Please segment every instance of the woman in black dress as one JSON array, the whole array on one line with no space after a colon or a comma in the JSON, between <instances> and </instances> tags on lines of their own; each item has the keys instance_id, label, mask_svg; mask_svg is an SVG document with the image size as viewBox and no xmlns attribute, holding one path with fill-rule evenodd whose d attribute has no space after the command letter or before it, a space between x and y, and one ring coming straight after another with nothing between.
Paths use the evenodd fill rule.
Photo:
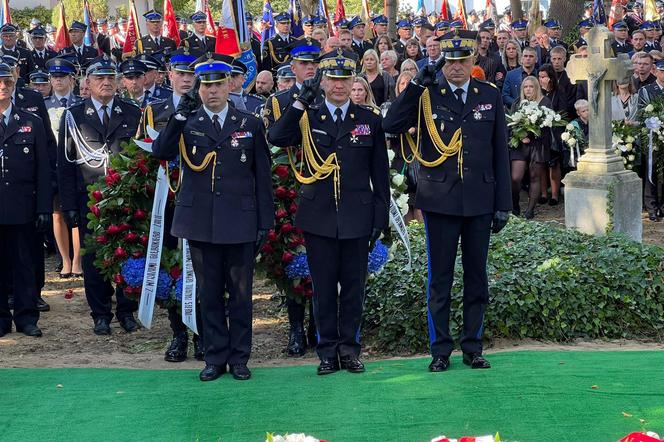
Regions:
<instances>
[{"instance_id":1,"label":"woman in black dress","mask_svg":"<svg viewBox=\"0 0 664 442\"><path fill-rule=\"evenodd\" d=\"M562 151L561 136L564 131L564 127L551 128L552 137L551 144L551 157L541 177L541 196L538 203L543 204L548 201L549 205L554 206L558 204L560 198ZM551 103L550 107L559 114L564 114L568 106L564 91L559 90L557 77L552 65L547 63L540 67L538 74L539 82L544 96L549 99ZM551 197L549 200L547 192L550 183L551 191Z\"/></svg>"}]
</instances>

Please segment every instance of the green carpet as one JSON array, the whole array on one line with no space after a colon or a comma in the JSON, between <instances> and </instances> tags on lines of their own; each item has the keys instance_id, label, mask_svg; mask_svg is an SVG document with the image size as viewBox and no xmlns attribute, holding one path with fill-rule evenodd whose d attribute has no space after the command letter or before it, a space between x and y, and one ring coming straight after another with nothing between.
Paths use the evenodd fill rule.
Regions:
<instances>
[{"instance_id":1,"label":"green carpet","mask_svg":"<svg viewBox=\"0 0 664 442\"><path fill-rule=\"evenodd\" d=\"M467 369L456 356L448 373L432 374L427 372L428 359L386 361L367 364L367 373L358 376L344 372L318 378L313 366L254 369L252 381L239 382L226 375L214 382L202 383L197 380L198 371L186 370L66 369L0 369L0 441L123 440L257 442L264 440L265 432L303 432L334 442L359 441L384 441L427 442L436 435L481 435L499 431L504 441L616 441L623 435L643 428L664 434L664 352L513 352L490 355L494 369L482 371Z\"/></svg>"}]
</instances>

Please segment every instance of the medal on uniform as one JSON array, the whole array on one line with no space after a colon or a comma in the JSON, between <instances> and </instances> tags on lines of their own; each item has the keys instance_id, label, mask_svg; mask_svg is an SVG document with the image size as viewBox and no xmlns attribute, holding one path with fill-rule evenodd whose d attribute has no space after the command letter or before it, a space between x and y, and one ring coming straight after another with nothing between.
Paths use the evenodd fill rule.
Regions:
<instances>
[{"instance_id":1,"label":"medal on uniform","mask_svg":"<svg viewBox=\"0 0 664 442\"><path fill-rule=\"evenodd\" d=\"M247 158L245 152L245 150L243 149L240 157L240 161L243 163L246 162Z\"/></svg>"},{"instance_id":2,"label":"medal on uniform","mask_svg":"<svg viewBox=\"0 0 664 442\"><path fill-rule=\"evenodd\" d=\"M237 138L233 138L231 141L231 146L235 148L239 146L239 142Z\"/></svg>"},{"instance_id":3,"label":"medal on uniform","mask_svg":"<svg viewBox=\"0 0 664 442\"><path fill-rule=\"evenodd\" d=\"M195 155L197 150L197 147L194 145L192 148L192 154Z\"/></svg>"},{"instance_id":4,"label":"medal on uniform","mask_svg":"<svg viewBox=\"0 0 664 442\"><path fill-rule=\"evenodd\" d=\"M247 118L243 118L240 125L240 129L244 128L245 125L247 121Z\"/></svg>"},{"instance_id":5,"label":"medal on uniform","mask_svg":"<svg viewBox=\"0 0 664 442\"><path fill-rule=\"evenodd\" d=\"M441 120L440 127L440 131L443 132L444 132L445 124L444 120Z\"/></svg>"},{"instance_id":6,"label":"medal on uniform","mask_svg":"<svg viewBox=\"0 0 664 442\"><path fill-rule=\"evenodd\" d=\"M350 141L353 143L357 143L358 141L358 139L356 135L352 135L350 138Z\"/></svg>"},{"instance_id":7,"label":"medal on uniform","mask_svg":"<svg viewBox=\"0 0 664 442\"><path fill-rule=\"evenodd\" d=\"M24 153L27 154L29 153L29 148L27 147L26 146L23 150Z\"/></svg>"},{"instance_id":8,"label":"medal on uniform","mask_svg":"<svg viewBox=\"0 0 664 442\"><path fill-rule=\"evenodd\" d=\"M481 112L479 111L475 111L473 115L474 119L477 120L481 120L482 116Z\"/></svg>"}]
</instances>

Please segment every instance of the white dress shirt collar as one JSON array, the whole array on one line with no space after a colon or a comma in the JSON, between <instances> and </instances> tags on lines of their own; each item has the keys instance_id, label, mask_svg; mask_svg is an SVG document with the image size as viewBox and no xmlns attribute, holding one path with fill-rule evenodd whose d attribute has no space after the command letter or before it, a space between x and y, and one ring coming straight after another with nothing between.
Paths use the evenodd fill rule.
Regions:
<instances>
[{"instance_id":1,"label":"white dress shirt collar","mask_svg":"<svg viewBox=\"0 0 664 442\"><path fill-rule=\"evenodd\" d=\"M345 119L346 114L348 110L350 102L350 100L348 100L343 104L344 105L338 106L330 102L326 99L325 102L329 112L333 118L333 121L336 117L335 116L335 112L337 108L341 108L342 114L342 120Z\"/></svg>"},{"instance_id":2,"label":"white dress shirt collar","mask_svg":"<svg viewBox=\"0 0 664 442\"><path fill-rule=\"evenodd\" d=\"M217 112L218 113L213 112L204 105L203 108L211 120L212 120L214 115L218 115L219 121L220 126L223 127L224 122L228 112L228 104L226 104L226 105L221 111Z\"/></svg>"}]
</instances>

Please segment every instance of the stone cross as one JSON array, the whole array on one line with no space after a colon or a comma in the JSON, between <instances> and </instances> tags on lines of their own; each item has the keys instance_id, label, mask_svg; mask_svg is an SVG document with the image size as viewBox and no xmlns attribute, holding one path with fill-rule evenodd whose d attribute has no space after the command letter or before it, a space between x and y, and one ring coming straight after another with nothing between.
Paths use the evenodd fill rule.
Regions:
<instances>
[{"instance_id":1,"label":"stone cross","mask_svg":"<svg viewBox=\"0 0 664 442\"><path fill-rule=\"evenodd\" d=\"M589 115L589 134L588 147L578 164L578 170L594 171L600 173L615 172L624 169L623 161L614 151L612 147L612 108L611 101L613 80L624 80L633 73L632 63L626 54L621 54L613 58L611 44L614 40L613 34L603 25L597 25L592 28L585 37L588 44L588 55L574 54L567 65L567 72L572 83L582 80L587 80L588 87Z\"/></svg>"}]
</instances>

